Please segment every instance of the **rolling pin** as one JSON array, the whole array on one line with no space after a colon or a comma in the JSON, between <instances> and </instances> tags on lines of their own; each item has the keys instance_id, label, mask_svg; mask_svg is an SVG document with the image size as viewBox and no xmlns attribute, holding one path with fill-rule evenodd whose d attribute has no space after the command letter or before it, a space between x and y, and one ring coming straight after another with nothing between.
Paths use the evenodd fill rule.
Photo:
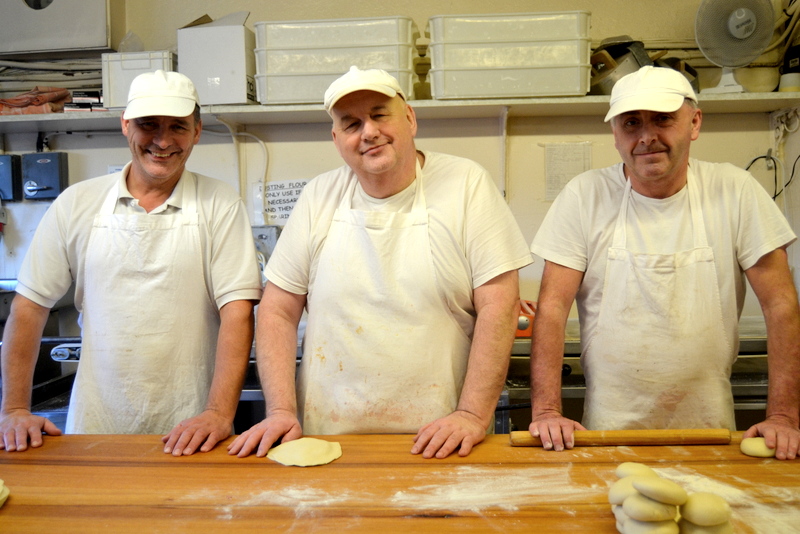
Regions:
<instances>
[{"instance_id":1,"label":"rolling pin","mask_svg":"<svg viewBox=\"0 0 800 534\"><path fill-rule=\"evenodd\" d=\"M731 432L727 429L710 429L642 429L630 430L574 431L574 446L627 446L650 445L694 445L727 444L731 443ZM534 437L527 431L511 431L510 436L510 446L525 446L542 447L541 438Z\"/></svg>"}]
</instances>

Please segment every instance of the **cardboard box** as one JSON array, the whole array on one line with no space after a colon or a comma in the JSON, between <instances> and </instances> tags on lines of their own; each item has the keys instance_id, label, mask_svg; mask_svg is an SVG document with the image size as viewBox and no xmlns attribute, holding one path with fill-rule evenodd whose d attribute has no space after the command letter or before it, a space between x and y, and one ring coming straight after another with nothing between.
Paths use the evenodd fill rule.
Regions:
<instances>
[{"instance_id":1,"label":"cardboard box","mask_svg":"<svg viewBox=\"0 0 800 534\"><path fill-rule=\"evenodd\" d=\"M125 33L125 0L57 0L41 9L33 9L23 0L3 0L0 4L0 57L26 59L88 56L87 52L96 51L100 52L116 49Z\"/></svg>"},{"instance_id":2,"label":"cardboard box","mask_svg":"<svg viewBox=\"0 0 800 534\"><path fill-rule=\"evenodd\" d=\"M174 53L167 51L147 51L142 52L110 53L102 54L102 75L103 101L104 107L111 109L125 108L127 104L127 98L131 82L138 75L147 72L153 72L157 70L173 71L175 67Z\"/></svg>"},{"instance_id":3,"label":"cardboard box","mask_svg":"<svg viewBox=\"0 0 800 534\"><path fill-rule=\"evenodd\" d=\"M238 12L214 21L206 15L194 21L187 26L177 31L179 66L179 72L189 77L195 85L202 105L231 104L256 104L255 65L255 37L253 31L244 26L249 12Z\"/></svg>"}]
</instances>

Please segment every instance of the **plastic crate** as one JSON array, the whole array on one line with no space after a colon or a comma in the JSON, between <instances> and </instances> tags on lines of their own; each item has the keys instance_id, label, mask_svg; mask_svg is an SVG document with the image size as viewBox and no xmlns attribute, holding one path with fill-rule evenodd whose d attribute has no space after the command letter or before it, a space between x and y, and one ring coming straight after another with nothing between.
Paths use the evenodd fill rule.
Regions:
<instances>
[{"instance_id":1,"label":"plastic crate","mask_svg":"<svg viewBox=\"0 0 800 534\"><path fill-rule=\"evenodd\" d=\"M419 36L419 29L410 17L393 17L342 19L263 22L255 22L256 48L320 48L334 46L347 46L401 44L414 44Z\"/></svg>"},{"instance_id":2,"label":"plastic crate","mask_svg":"<svg viewBox=\"0 0 800 534\"><path fill-rule=\"evenodd\" d=\"M412 70L414 66L414 58L418 57L415 46L410 45L395 44L389 45L350 47L275 49L255 49L257 74L308 74L337 72L346 73L352 65L362 68L377 68L387 70Z\"/></svg>"},{"instance_id":3,"label":"plastic crate","mask_svg":"<svg viewBox=\"0 0 800 534\"><path fill-rule=\"evenodd\" d=\"M587 37L578 39L535 41L456 43L431 43L428 54L432 57L431 67L436 69L491 68L523 67L580 64L588 64L591 58L590 41Z\"/></svg>"},{"instance_id":4,"label":"plastic crate","mask_svg":"<svg viewBox=\"0 0 800 534\"><path fill-rule=\"evenodd\" d=\"M336 72L334 73L302 74L259 74L255 75L258 99L261 104L301 104L322 103L324 99L324 93L332 82L345 72ZM416 75L410 69L400 71L387 71L397 79L409 99L413 99L414 89L414 84L419 81Z\"/></svg>"},{"instance_id":5,"label":"plastic crate","mask_svg":"<svg viewBox=\"0 0 800 534\"><path fill-rule=\"evenodd\" d=\"M145 52L105 53L101 55L102 67L102 77L103 103L106 108L113 109L126 108L127 100L130 85L134 78L140 74L157 70L175 71L175 58L173 53L168 51L147 51Z\"/></svg>"},{"instance_id":6,"label":"plastic crate","mask_svg":"<svg viewBox=\"0 0 800 534\"><path fill-rule=\"evenodd\" d=\"M517 68L463 69L431 69L428 74L433 98L438 99L526 98L531 97L558 96L584 96L588 91L591 65L577 65Z\"/></svg>"},{"instance_id":7,"label":"plastic crate","mask_svg":"<svg viewBox=\"0 0 800 534\"><path fill-rule=\"evenodd\" d=\"M448 15L434 16L429 19L426 32L434 42L512 41L587 38L589 34L591 13L587 11L568 11L561 12L523 13L476 15Z\"/></svg>"}]
</instances>

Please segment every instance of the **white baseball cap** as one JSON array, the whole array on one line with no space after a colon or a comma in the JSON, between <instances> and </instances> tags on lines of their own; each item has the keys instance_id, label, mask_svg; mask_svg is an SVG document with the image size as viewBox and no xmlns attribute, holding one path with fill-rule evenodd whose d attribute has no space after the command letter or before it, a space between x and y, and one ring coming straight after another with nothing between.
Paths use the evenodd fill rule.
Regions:
<instances>
[{"instance_id":1,"label":"white baseball cap","mask_svg":"<svg viewBox=\"0 0 800 534\"><path fill-rule=\"evenodd\" d=\"M678 110L683 104L686 97L697 103L697 97L687 78L680 72L670 68L643 66L638 71L628 74L617 81L613 87L610 99L610 108L603 121L607 122L617 115L630 111L643 110L662 112L672 112Z\"/></svg>"},{"instance_id":2,"label":"white baseball cap","mask_svg":"<svg viewBox=\"0 0 800 534\"><path fill-rule=\"evenodd\" d=\"M332 108L341 98L356 91L367 90L377 92L392 97L399 95L405 100L407 99L397 80L386 71L378 69L372 69L362 70L352 65L348 72L331 83L324 95L324 105L327 112L332 116Z\"/></svg>"},{"instance_id":3,"label":"white baseball cap","mask_svg":"<svg viewBox=\"0 0 800 534\"><path fill-rule=\"evenodd\" d=\"M187 117L193 113L196 105L199 105L199 98L196 90L191 80L186 76L177 72L158 70L157 71L140 74L131 83L127 105L122 117L127 120L147 116L160 116Z\"/></svg>"}]
</instances>

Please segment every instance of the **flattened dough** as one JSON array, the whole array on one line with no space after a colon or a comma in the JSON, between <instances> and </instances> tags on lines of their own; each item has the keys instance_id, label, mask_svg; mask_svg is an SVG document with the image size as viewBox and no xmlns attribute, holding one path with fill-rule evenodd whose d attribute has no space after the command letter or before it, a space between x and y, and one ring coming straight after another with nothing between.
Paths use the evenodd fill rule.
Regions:
<instances>
[{"instance_id":1,"label":"flattened dough","mask_svg":"<svg viewBox=\"0 0 800 534\"><path fill-rule=\"evenodd\" d=\"M637 476L632 482L632 486L644 495L652 499L666 504L681 505L686 502L688 495L686 491L679 485L669 480L659 477Z\"/></svg>"},{"instance_id":2,"label":"flattened dough","mask_svg":"<svg viewBox=\"0 0 800 534\"><path fill-rule=\"evenodd\" d=\"M729 521L718 525L710 526L700 526L690 522L683 518L678 523L681 534L734 534L733 524Z\"/></svg>"},{"instance_id":3,"label":"flattened dough","mask_svg":"<svg viewBox=\"0 0 800 534\"><path fill-rule=\"evenodd\" d=\"M731 508L725 499L713 493L701 492L690 494L685 504L680 509L682 518L696 525L703 526L712 526L722 524L728 522L731 517Z\"/></svg>"},{"instance_id":4,"label":"flattened dough","mask_svg":"<svg viewBox=\"0 0 800 534\"><path fill-rule=\"evenodd\" d=\"M342 454L341 445L337 442L331 442L314 438L303 437L299 439L283 443L269 450L267 458L287 466L313 466L327 464L339 458Z\"/></svg>"},{"instance_id":5,"label":"flattened dough","mask_svg":"<svg viewBox=\"0 0 800 534\"><path fill-rule=\"evenodd\" d=\"M740 448L741 452L748 456L768 458L775 456L775 449L771 449L766 446L764 437L753 437L743 439L740 444Z\"/></svg>"},{"instance_id":6,"label":"flattened dough","mask_svg":"<svg viewBox=\"0 0 800 534\"><path fill-rule=\"evenodd\" d=\"M635 475L644 476L659 476L652 468L644 464L635 462L623 462L617 466L615 473L618 478L622 478Z\"/></svg>"},{"instance_id":7,"label":"flattened dough","mask_svg":"<svg viewBox=\"0 0 800 534\"><path fill-rule=\"evenodd\" d=\"M679 530L677 522L673 520L650 522L640 521L630 518L624 523L625 534L678 534Z\"/></svg>"},{"instance_id":8,"label":"flattened dough","mask_svg":"<svg viewBox=\"0 0 800 534\"><path fill-rule=\"evenodd\" d=\"M654 500L639 493L636 493L626 498L623 503L623 510L628 517L641 521L659 521L674 520L677 515L678 507L675 505L662 503Z\"/></svg>"}]
</instances>

